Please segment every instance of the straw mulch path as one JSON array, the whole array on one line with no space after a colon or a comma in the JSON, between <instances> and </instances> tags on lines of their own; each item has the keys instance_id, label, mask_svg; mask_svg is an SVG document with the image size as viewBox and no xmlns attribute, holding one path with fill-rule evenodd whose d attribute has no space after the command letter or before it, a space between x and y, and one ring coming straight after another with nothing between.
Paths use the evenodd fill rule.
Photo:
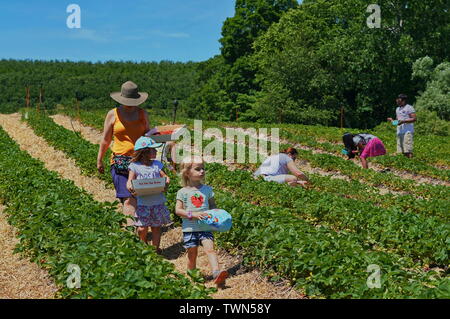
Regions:
<instances>
[{"instance_id":1,"label":"straw mulch path","mask_svg":"<svg viewBox=\"0 0 450 319\"><path fill-rule=\"evenodd\" d=\"M68 158L64 152L56 150L52 147L41 137L34 134L32 129L24 122L20 120L21 116L18 113L9 115L0 114L0 124L10 137L18 143L21 149L26 151L33 157L43 162L48 170L57 172L62 178L71 180L79 187L84 189L88 192L93 195L94 199L98 201L115 201L115 191L107 186L105 182L96 178L81 175L81 171L78 167L73 159Z\"/></svg>"},{"instance_id":2,"label":"straw mulch path","mask_svg":"<svg viewBox=\"0 0 450 319\"><path fill-rule=\"evenodd\" d=\"M0 205L0 299L48 299L53 298L58 289L46 270L43 270L36 264L29 261L13 251L18 242L16 230L8 224L6 215L3 211L5 207Z\"/></svg>"}]
</instances>

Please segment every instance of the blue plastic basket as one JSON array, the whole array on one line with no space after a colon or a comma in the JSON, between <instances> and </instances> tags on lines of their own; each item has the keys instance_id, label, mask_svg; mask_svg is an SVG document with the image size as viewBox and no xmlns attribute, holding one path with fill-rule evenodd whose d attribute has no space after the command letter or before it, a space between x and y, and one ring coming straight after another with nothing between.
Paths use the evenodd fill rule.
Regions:
<instances>
[{"instance_id":1,"label":"blue plastic basket","mask_svg":"<svg viewBox=\"0 0 450 319\"><path fill-rule=\"evenodd\" d=\"M202 231L210 231L225 232L231 229L232 223L232 218L229 213L222 209L214 209L206 211L208 214L208 216L202 219L197 221Z\"/></svg>"}]
</instances>

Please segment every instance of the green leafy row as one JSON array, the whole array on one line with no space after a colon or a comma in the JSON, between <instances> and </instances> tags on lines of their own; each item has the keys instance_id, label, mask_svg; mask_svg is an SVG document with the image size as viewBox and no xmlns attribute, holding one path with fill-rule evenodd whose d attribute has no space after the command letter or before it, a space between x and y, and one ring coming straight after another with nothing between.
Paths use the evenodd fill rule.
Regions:
<instances>
[{"instance_id":1,"label":"green leafy row","mask_svg":"<svg viewBox=\"0 0 450 319\"><path fill-rule=\"evenodd\" d=\"M219 207L231 212L233 219L233 226L230 231L217 236L220 243L231 249L239 247L246 263L265 269L271 269L280 275L291 280L295 287L304 288L309 296L317 295L333 298L448 298L450 294L450 280L434 272L423 272L409 259L396 254L370 250L360 244L354 235L344 232L336 232L325 226L313 226L309 223L292 215L288 209L269 207L259 207L243 201L224 192L215 190L216 198ZM369 276L366 269L370 265L376 265L381 268L381 288L369 288L367 284Z\"/></svg>"},{"instance_id":2,"label":"green leafy row","mask_svg":"<svg viewBox=\"0 0 450 319\"><path fill-rule=\"evenodd\" d=\"M395 155L397 156L388 155L369 159L372 161L382 165L383 167L395 168L414 173L437 178L448 181L450 180L450 170L444 169L439 169L424 162L424 160L415 158L409 159L402 155ZM303 135L295 130L281 130L281 136L289 141L293 143L297 143L318 149L333 153L338 156L339 156L343 146L324 142L318 142L312 137ZM425 143L429 143L429 141L424 141ZM441 145L445 147L445 143ZM392 139L396 137L395 136L390 138ZM416 141L417 144L420 141ZM384 141L388 139L383 139Z\"/></svg>"},{"instance_id":3,"label":"green leafy row","mask_svg":"<svg viewBox=\"0 0 450 319\"><path fill-rule=\"evenodd\" d=\"M60 288L58 296L64 298L207 298L210 291L201 285L191 283L189 279L176 272L173 265L156 254L153 248L140 242L132 232L123 228L124 216L116 211L116 203L98 203L88 194L74 185L71 181L60 179L57 174L46 170L41 162L31 157L14 143L4 131L0 128L0 146L3 150L0 154L0 196L7 205L5 212L10 216L8 220L19 232L20 244L18 250L30 254L33 260L49 271ZM69 263L80 267L81 288L68 288L67 281L71 274L67 269ZM79 152L86 151L82 143L78 143Z\"/></svg>"},{"instance_id":4,"label":"green leafy row","mask_svg":"<svg viewBox=\"0 0 450 319\"><path fill-rule=\"evenodd\" d=\"M361 201L368 202L367 205L373 205L396 210L404 212L419 213L426 215L437 216L447 220L450 216L448 213L450 209L448 199L448 188L424 185L416 187L422 192L418 195L425 196L429 196L432 192L438 199L422 200L410 194L401 196L391 195L393 194L380 195L376 188L365 185L355 180L349 182L316 175L310 175L315 189L345 197L350 197ZM81 119L85 124L94 126L101 129L101 118L88 113L81 113ZM237 154L238 147L242 151L249 153L247 148L241 149L243 147L234 145L234 154ZM386 178L383 174L373 174L384 179ZM311 153L301 151L302 155L311 155ZM227 145L223 145L223 151L225 155ZM203 148L209 141L203 141ZM443 191L441 196L437 190ZM210 128L207 124L204 128ZM165 119L159 117L160 121Z\"/></svg>"},{"instance_id":5,"label":"green leafy row","mask_svg":"<svg viewBox=\"0 0 450 319\"><path fill-rule=\"evenodd\" d=\"M416 197L422 199L437 200L438 206L448 207L448 199L450 196L450 188L442 185L427 185L429 184L416 185L414 181L402 179L391 173L380 173L373 170L364 169L353 163L345 160L339 157L327 154L315 154L311 151L298 149L299 154L298 158L309 162L311 166L320 168L327 171L334 172L338 172L351 178L353 183L359 180L365 181L371 186L376 187L381 186L389 188L393 190L405 192L409 193L411 198ZM248 165L249 143L249 139L245 139L245 145L232 145L223 143L222 148L223 154L227 154L227 148L232 147L234 154L235 160L239 152L246 154L245 158L247 163L238 164L245 167L255 168L255 165ZM203 150L211 142L203 139L202 144ZM291 145L283 144L279 146L281 149L289 147ZM260 164L264 158L258 156L257 164ZM222 128L222 136L226 135L225 129ZM318 178L316 180L321 180L326 182L326 178ZM195 135L191 129L191 139ZM209 125L204 125L204 128L209 128ZM268 151L270 151L270 146L268 146Z\"/></svg>"},{"instance_id":6,"label":"green leafy row","mask_svg":"<svg viewBox=\"0 0 450 319\"><path fill-rule=\"evenodd\" d=\"M447 282L436 273L420 271L410 259L393 254L368 250L359 243L356 236L343 232L337 233L327 227L316 227L292 215L289 210L278 207L256 207L228 194L216 189L216 197L219 206L233 213L234 223L232 231L218 236L220 243L225 246L242 248L247 264L273 270L292 281L298 287L307 287L309 295L320 295L330 297L405 297L403 296L422 297L430 296L439 297L447 295ZM369 264L378 264L383 272L382 289L369 289L366 283L368 275L366 269ZM433 289L428 287L438 287Z\"/></svg>"},{"instance_id":7,"label":"green leafy row","mask_svg":"<svg viewBox=\"0 0 450 319\"><path fill-rule=\"evenodd\" d=\"M43 137L53 147L64 152L69 157L74 159L84 175L92 175L105 181L112 185L112 182L110 174L102 174L98 173L96 164L98 151L98 145L95 149L90 142L80 138L79 133L64 129L44 114L36 112L35 110L28 110L22 109L22 119L27 121L37 135ZM109 167L109 161L111 154L109 148L104 158L104 163L105 167Z\"/></svg>"},{"instance_id":8,"label":"green leafy row","mask_svg":"<svg viewBox=\"0 0 450 319\"><path fill-rule=\"evenodd\" d=\"M311 147L340 155L342 147L342 135L344 131L347 132L357 133L361 130L349 129L342 129L317 125L315 126L296 124L278 124L237 122L203 121L203 127L215 127L219 128L228 127L251 128L280 128L280 138ZM426 136L419 135L415 137L415 158L411 159L407 159L401 156L387 156L371 159L386 167L394 167L420 174L427 175L449 180L450 176L449 170L441 169L437 169L430 165L450 166L450 156L448 144L448 140L444 137L428 135ZM86 124L102 129L104 120L107 110L96 109L88 111L82 110L79 115ZM382 139L389 152L393 153L396 149L395 133L392 128L381 127L376 130L371 132ZM149 110L149 117L150 121L154 126L158 123L170 123L172 120L155 114L152 110ZM192 130L194 121L193 119L178 117L177 122L187 124ZM71 109L65 108L58 111L74 117L78 117L78 113Z\"/></svg>"},{"instance_id":9,"label":"green leafy row","mask_svg":"<svg viewBox=\"0 0 450 319\"><path fill-rule=\"evenodd\" d=\"M316 154L308 150L298 149L299 154L298 159L308 161L312 167L316 167L327 171L340 173L349 177L353 180L362 180L375 187L382 186L397 191L403 191L424 199L434 199L447 200L450 196L450 188L442 185L431 185L425 184L417 185L414 180L403 179L391 173L382 173L371 170L364 169L352 162L337 156L326 154ZM246 147L235 145L235 155L237 148L240 148L248 154L248 150L249 141L246 139ZM280 144L280 150L292 146L288 144ZM224 137L226 133L224 128L221 128ZM225 154L226 145L223 145L224 153ZM204 128L210 127L204 123ZM258 163L262 162L259 159Z\"/></svg>"},{"instance_id":10,"label":"green leafy row","mask_svg":"<svg viewBox=\"0 0 450 319\"><path fill-rule=\"evenodd\" d=\"M243 201L257 205L289 208L292 216L299 216L313 223L327 224L337 230L348 230L357 234L358 239L370 248L376 246L394 251L413 258L418 262L433 263L446 267L449 263L448 246L450 242L450 224L444 222L439 218L411 213L392 208L387 209L378 207L369 201L363 202L309 189L297 188L253 179L251 173L244 171L229 171L226 166L215 163L208 166L208 182L215 187L227 190Z\"/></svg>"},{"instance_id":11,"label":"green leafy row","mask_svg":"<svg viewBox=\"0 0 450 319\"><path fill-rule=\"evenodd\" d=\"M209 124L224 127L258 128L262 127L269 128L280 128L280 138L290 140L308 146L339 154L342 148L342 136L344 132L358 133L362 132L361 130L344 128L345 129L317 125L313 126L309 125L293 124L278 124L235 122L212 122L208 121ZM449 151L448 138L434 135L418 135L414 137L415 141L414 152L415 158L411 162L424 162L430 165L438 165L450 167L450 155ZM389 153L394 153L396 149L395 129L386 124L380 126L374 130L368 130L364 131L378 136L383 141ZM407 169L407 165L405 165L402 169Z\"/></svg>"}]
</instances>

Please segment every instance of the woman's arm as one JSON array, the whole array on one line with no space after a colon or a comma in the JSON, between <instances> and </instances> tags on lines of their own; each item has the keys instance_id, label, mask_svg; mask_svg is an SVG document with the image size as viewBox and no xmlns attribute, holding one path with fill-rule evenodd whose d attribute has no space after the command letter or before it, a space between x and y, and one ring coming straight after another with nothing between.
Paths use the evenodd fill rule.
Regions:
<instances>
[{"instance_id":1,"label":"woman's arm","mask_svg":"<svg viewBox=\"0 0 450 319\"><path fill-rule=\"evenodd\" d=\"M292 161L287 164L287 167L292 174L296 176L296 177L306 181L308 181L308 177L303 173L299 170L298 169L295 164L294 161Z\"/></svg>"},{"instance_id":2,"label":"woman's arm","mask_svg":"<svg viewBox=\"0 0 450 319\"><path fill-rule=\"evenodd\" d=\"M144 115L145 127L144 132L143 136L144 135L148 132L150 131L149 119L148 118L148 113L147 111L143 109Z\"/></svg>"},{"instance_id":3,"label":"woman's arm","mask_svg":"<svg viewBox=\"0 0 450 319\"><path fill-rule=\"evenodd\" d=\"M362 157L361 156L361 161L363 168L367 169L368 168L368 164L366 158Z\"/></svg>"},{"instance_id":4,"label":"woman's arm","mask_svg":"<svg viewBox=\"0 0 450 319\"><path fill-rule=\"evenodd\" d=\"M134 190L132 184L132 180L136 179L136 173L134 171L130 170L129 169L129 174L126 186L129 192L133 194L134 196Z\"/></svg>"},{"instance_id":5,"label":"woman's arm","mask_svg":"<svg viewBox=\"0 0 450 319\"><path fill-rule=\"evenodd\" d=\"M97 167L98 171L102 174L104 173L103 159L105 154L111 143L113 136L113 127L115 118L114 111L115 110L110 110L107 115L104 122L104 127L102 139L100 145L98 154L97 159Z\"/></svg>"}]
</instances>

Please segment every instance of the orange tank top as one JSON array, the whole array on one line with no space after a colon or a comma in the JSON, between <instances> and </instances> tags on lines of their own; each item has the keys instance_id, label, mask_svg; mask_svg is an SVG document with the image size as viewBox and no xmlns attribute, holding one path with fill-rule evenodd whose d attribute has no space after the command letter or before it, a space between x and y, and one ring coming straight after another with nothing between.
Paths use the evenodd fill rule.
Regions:
<instances>
[{"instance_id":1,"label":"orange tank top","mask_svg":"<svg viewBox=\"0 0 450 319\"><path fill-rule=\"evenodd\" d=\"M113 127L113 141L112 152L116 155L121 155L132 156L134 152L134 145L138 138L145 134L145 113L141 108L139 111L139 116L138 120L132 121L127 121L120 116L117 108L115 108L115 119Z\"/></svg>"}]
</instances>

